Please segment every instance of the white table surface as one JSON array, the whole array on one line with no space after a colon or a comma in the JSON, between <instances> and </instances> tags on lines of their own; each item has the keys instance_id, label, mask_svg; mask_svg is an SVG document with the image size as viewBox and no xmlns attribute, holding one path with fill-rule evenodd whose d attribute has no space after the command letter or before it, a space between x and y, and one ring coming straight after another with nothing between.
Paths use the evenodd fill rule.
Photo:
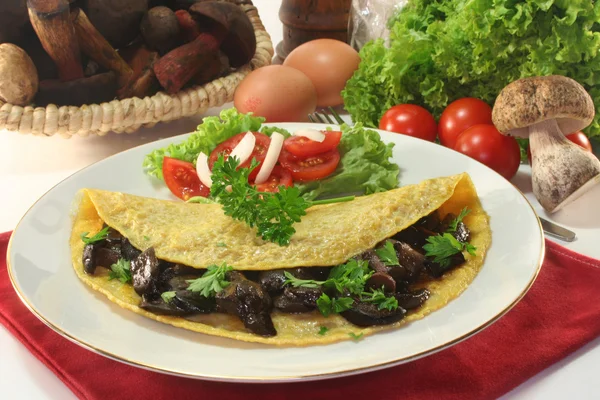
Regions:
<instances>
[{"instance_id":1,"label":"white table surface","mask_svg":"<svg viewBox=\"0 0 600 400\"><path fill-rule=\"evenodd\" d=\"M2 191L0 214L0 232L12 230L25 212L38 198L60 181L80 169L92 163L129 148L163 138L193 131L201 119L200 116L167 124L161 124L151 129L143 129L131 135L123 134L110 134L104 137L74 138L67 140L58 137L44 138L22 135L10 132L0 131L0 187ZM509 399L561 399L569 397L583 399L600 398L600 381L594 372L600 362L600 337L572 355L542 372L503 397ZM72 392L7 331L4 327L0 327L0 398L17 400L24 399L74 399ZM577 232L578 240L565 245L575 251L600 259L600 186L556 215L547 216L532 196L529 167L523 166L512 182L525 193L541 216L562 224ZM278 17L280 1L272 0L254 0L266 29L270 33L275 47L282 37L282 27ZM217 115L220 109L211 109L207 115Z\"/></svg>"}]
</instances>

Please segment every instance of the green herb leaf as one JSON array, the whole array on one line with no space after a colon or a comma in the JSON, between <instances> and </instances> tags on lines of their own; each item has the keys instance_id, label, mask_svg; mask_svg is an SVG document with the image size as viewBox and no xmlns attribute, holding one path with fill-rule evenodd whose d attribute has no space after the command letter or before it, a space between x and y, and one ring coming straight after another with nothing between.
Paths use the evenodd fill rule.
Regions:
<instances>
[{"instance_id":1,"label":"green herb leaf","mask_svg":"<svg viewBox=\"0 0 600 400\"><path fill-rule=\"evenodd\" d=\"M176 292L174 291L166 291L168 292L163 292L161 295L161 297L165 303L169 303L176 295Z\"/></svg>"},{"instance_id":2,"label":"green herb leaf","mask_svg":"<svg viewBox=\"0 0 600 400\"><path fill-rule=\"evenodd\" d=\"M459 223L463 220L465 216L469 214L470 210L469 211L466 207L464 208L463 208L459 214L455 219L451 221L448 227L447 232L450 233L456 232Z\"/></svg>"},{"instance_id":3,"label":"green herb leaf","mask_svg":"<svg viewBox=\"0 0 600 400\"><path fill-rule=\"evenodd\" d=\"M376 304L379 310L386 309L390 311L396 310L398 307L398 303L397 299L393 296L387 297L384 292L383 288L375 290L371 288L371 292L363 292L361 295L361 301Z\"/></svg>"},{"instance_id":4,"label":"green herb leaf","mask_svg":"<svg viewBox=\"0 0 600 400\"><path fill-rule=\"evenodd\" d=\"M352 332L350 332L349 335L354 341L359 341L364 335L364 333L359 333L361 334L357 335Z\"/></svg>"},{"instance_id":5,"label":"green herb leaf","mask_svg":"<svg viewBox=\"0 0 600 400\"><path fill-rule=\"evenodd\" d=\"M388 240L385 243L383 247L375 250L375 252L384 264L390 266L398 266L399 262L397 254L392 242Z\"/></svg>"},{"instance_id":6,"label":"green herb leaf","mask_svg":"<svg viewBox=\"0 0 600 400\"><path fill-rule=\"evenodd\" d=\"M221 155L213 167L211 195L221 203L225 214L233 218L244 222L251 227L257 227L257 234L264 240L273 242L282 246L289 244L290 238L295 232L293 224L300 221L301 217L305 215L310 203L300 196L298 189L294 187L280 188L279 192L273 193L260 192L253 186L248 183L249 172L259 164L253 159L250 168L237 168L239 161L236 157L229 157L226 161Z\"/></svg>"},{"instance_id":7,"label":"green herb leaf","mask_svg":"<svg viewBox=\"0 0 600 400\"><path fill-rule=\"evenodd\" d=\"M318 333L320 335L325 335L329 329L330 328L324 327L326 326L321 326Z\"/></svg>"},{"instance_id":8,"label":"green herb leaf","mask_svg":"<svg viewBox=\"0 0 600 400\"><path fill-rule=\"evenodd\" d=\"M109 280L117 279L123 283L127 283L132 281L132 278L130 268L130 261L124 260L126 259L121 258L116 263L111 265L111 271L109 275Z\"/></svg>"},{"instance_id":9,"label":"green herb leaf","mask_svg":"<svg viewBox=\"0 0 600 400\"><path fill-rule=\"evenodd\" d=\"M219 203L214 200L210 199L206 197L200 196L194 196L185 201L188 203L208 204L217 204Z\"/></svg>"},{"instance_id":10,"label":"green herb leaf","mask_svg":"<svg viewBox=\"0 0 600 400\"><path fill-rule=\"evenodd\" d=\"M149 241L150 239L151 238L147 236L143 236L143 237L145 241Z\"/></svg>"},{"instance_id":11,"label":"green herb leaf","mask_svg":"<svg viewBox=\"0 0 600 400\"><path fill-rule=\"evenodd\" d=\"M218 247L228 247L226 243L220 242L215 245Z\"/></svg>"},{"instance_id":12,"label":"green herb leaf","mask_svg":"<svg viewBox=\"0 0 600 400\"><path fill-rule=\"evenodd\" d=\"M283 284L284 286L290 284L294 287L300 287L317 288L326 282L325 281L305 280L299 279L295 277L288 271L284 271L284 275L286 279Z\"/></svg>"},{"instance_id":13,"label":"green herb leaf","mask_svg":"<svg viewBox=\"0 0 600 400\"><path fill-rule=\"evenodd\" d=\"M323 293L317 300L317 306L322 315L326 317L333 313L340 313L347 310L351 308L354 302L352 298L348 297L334 298L330 298L327 294Z\"/></svg>"},{"instance_id":14,"label":"green herb leaf","mask_svg":"<svg viewBox=\"0 0 600 400\"><path fill-rule=\"evenodd\" d=\"M187 290L194 292L200 292L201 295L205 297L214 297L219 292L229 285L230 282L226 280L226 273L234 269L225 263L220 266L214 265L209 266L204 274L199 278L192 280L188 280L189 285Z\"/></svg>"},{"instance_id":15,"label":"green herb leaf","mask_svg":"<svg viewBox=\"0 0 600 400\"><path fill-rule=\"evenodd\" d=\"M442 235L435 235L427 238L427 244L422 247L426 251L425 255L428 257L433 257L433 261L445 267L449 266L451 257L463 251L464 245L453 237L450 233L445 233Z\"/></svg>"},{"instance_id":16,"label":"green herb leaf","mask_svg":"<svg viewBox=\"0 0 600 400\"><path fill-rule=\"evenodd\" d=\"M82 240L86 245L89 244L93 244L100 241L104 240L108 236L109 228L108 226L101 230L91 237L87 237L87 236L90 232L85 232L80 235L80 236Z\"/></svg>"},{"instance_id":17,"label":"green herb leaf","mask_svg":"<svg viewBox=\"0 0 600 400\"><path fill-rule=\"evenodd\" d=\"M327 281L325 281L324 286L328 288L335 288L340 293L347 291L353 294L360 295L363 291L367 280L373 275L374 271L370 271L368 261L352 259L350 259L347 263L336 266L331 270Z\"/></svg>"}]
</instances>

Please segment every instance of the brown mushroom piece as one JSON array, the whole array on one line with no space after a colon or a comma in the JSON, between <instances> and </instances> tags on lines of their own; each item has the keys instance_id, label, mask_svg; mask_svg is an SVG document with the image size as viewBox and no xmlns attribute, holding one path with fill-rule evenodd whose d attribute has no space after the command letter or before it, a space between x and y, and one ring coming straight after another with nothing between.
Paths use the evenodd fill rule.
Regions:
<instances>
[{"instance_id":1,"label":"brown mushroom piece","mask_svg":"<svg viewBox=\"0 0 600 400\"><path fill-rule=\"evenodd\" d=\"M141 23L141 33L147 46L157 51L162 55L177 47L180 41L180 30L179 23L174 11L165 6L159 6L151 9L144 16Z\"/></svg>"},{"instance_id":2,"label":"brown mushroom piece","mask_svg":"<svg viewBox=\"0 0 600 400\"><path fill-rule=\"evenodd\" d=\"M202 69L210 58L218 58L219 48L226 54L232 67L237 68L249 62L254 55L256 48L256 39L252 25L248 17L240 7L230 3L214 1L193 4L190 8L189 12L203 32L194 40L169 52L154 64L154 72L162 87L169 93L176 93Z\"/></svg>"},{"instance_id":3,"label":"brown mushroom piece","mask_svg":"<svg viewBox=\"0 0 600 400\"><path fill-rule=\"evenodd\" d=\"M547 76L520 79L506 86L499 95L494 106L492 118L497 129L504 134L522 138L529 137L532 156L532 177L534 194L546 211L554 213L581 196L600 181L600 161L593 155L566 139L565 135L586 128L592 121L595 114L594 104L590 96L581 85L572 79L562 76Z\"/></svg>"},{"instance_id":4,"label":"brown mushroom piece","mask_svg":"<svg viewBox=\"0 0 600 400\"><path fill-rule=\"evenodd\" d=\"M16 105L23 106L30 104L38 90L38 75L37 70L33 62L26 52L19 47L9 43L2 43L0 46L0 101Z\"/></svg>"}]
</instances>

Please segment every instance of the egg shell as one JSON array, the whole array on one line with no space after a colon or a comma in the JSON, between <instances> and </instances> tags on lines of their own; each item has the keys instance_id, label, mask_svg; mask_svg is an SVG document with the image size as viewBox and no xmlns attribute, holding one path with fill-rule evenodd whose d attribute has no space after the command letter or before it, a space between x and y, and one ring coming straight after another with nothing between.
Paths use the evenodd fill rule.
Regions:
<instances>
[{"instance_id":1,"label":"egg shell","mask_svg":"<svg viewBox=\"0 0 600 400\"><path fill-rule=\"evenodd\" d=\"M301 122L308 121L308 114L316 110L317 96L316 91L310 79L304 74L298 70L290 67L279 65L272 65L260 68L252 72L244 78L237 88L234 95L234 105L237 110L243 113L251 112L255 115L265 117L267 122Z\"/></svg>"},{"instance_id":2,"label":"egg shell","mask_svg":"<svg viewBox=\"0 0 600 400\"><path fill-rule=\"evenodd\" d=\"M343 103L341 92L360 64L360 55L351 46L341 41L332 39L318 39L304 43L289 53L283 65L295 68L301 71L311 79L317 91L317 107L335 106Z\"/></svg>"}]
</instances>

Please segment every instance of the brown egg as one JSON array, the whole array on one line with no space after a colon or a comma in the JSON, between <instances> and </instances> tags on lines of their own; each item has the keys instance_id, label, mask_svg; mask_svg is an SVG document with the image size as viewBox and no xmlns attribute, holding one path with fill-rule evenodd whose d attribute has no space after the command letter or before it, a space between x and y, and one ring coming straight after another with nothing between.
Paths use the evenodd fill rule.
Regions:
<instances>
[{"instance_id":1,"label":"brown egg","mask_svg":"<svg viewBox=\"0 0 600 400\"><path fill-rule=\"evenodd\" d=\"M303 44L292 51L284 61L283 65L295 68L306 74L312 80L317 92L317 103L319 107L339 105L343 103L341 92L361 61L359 55L350 45L340 41L331 39L317 39Z\"/></svg>"},{"instance_id":2,"label":"brown egg","mask_svg":"<svg viewBox=\"0 0 600 400\"><path fill-rule=\"evenodd\" d=\"M272 65L257 69L244 78L237 88L234 95L234 105L237 110L243 113L251 112L255 115L265 117L267 122L301 122L308 121L308 114L314 112L316 108L317 94L311 81L306 75L294 68L278 65Z\"/></svg>"}]
</instances>

